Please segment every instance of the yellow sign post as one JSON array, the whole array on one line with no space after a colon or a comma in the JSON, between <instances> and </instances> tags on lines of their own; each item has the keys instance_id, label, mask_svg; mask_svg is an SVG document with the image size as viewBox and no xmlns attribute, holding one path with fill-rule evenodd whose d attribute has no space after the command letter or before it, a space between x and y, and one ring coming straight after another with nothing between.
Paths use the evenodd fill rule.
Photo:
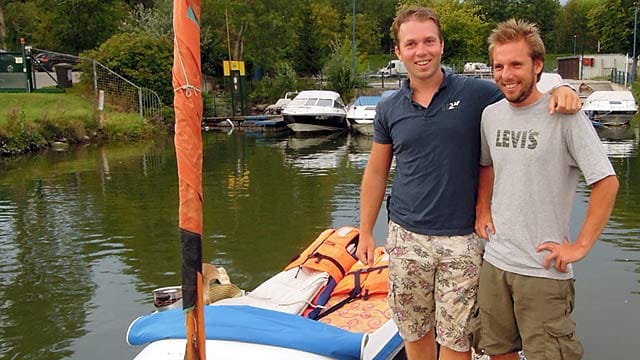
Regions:
<instances>
[{"instance_id":1,"label":"yellow sign post","mask_svg":"<svg viewBox=\"0 0 640 360\"><path fill-rule=\"evenodd\" d=\"M245 68L244 61L225 61L227 60L223 61L223 70L224 76L231 76L231 71L238 71L240 72L240 76L245 76Z\"/></svg>"},{"instance_id":2,"label":"yellow sign post","mask_svg":"<svg viewBox=\"0 0 640 360\"><path fill-rule=\"evenodd\" d=\"M231 95L232 115L235 116L235 101L236 97L239 97L240 103L240 109L242 114L245 114L244 99L245 96L244 91L244 85L242 80L245 75L245 66L244 61L229 61L225 60L223 63L223 73L225 77L230 77L230 91Z\"/></svg>"}]
</instances>

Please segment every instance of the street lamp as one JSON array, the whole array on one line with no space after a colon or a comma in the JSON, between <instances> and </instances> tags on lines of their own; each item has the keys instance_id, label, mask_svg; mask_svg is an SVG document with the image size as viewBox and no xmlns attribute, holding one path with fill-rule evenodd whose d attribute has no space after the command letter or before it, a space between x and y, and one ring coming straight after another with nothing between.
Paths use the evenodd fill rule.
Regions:
<instances>
[{"instance_id":1,"label":"street lamp","mask_svg":"<svg viewBox=\"0 0 640 360\"><path fill-rule=\"evenodd\" d=\"M633 56L632 67L631 77L631 81L634 82L636 78L637 66L636 44L637 40L637 31L638 9L638 3L636 0L635 4L634 17L633 48L632 46L633 52L632 51Z\"/></svg>"},{"instance_id":2,"label":"street lamp","mask_svg":"<svg viewBox=\"0 0 640 360\"><path fill-rule=\"evenodd\" d=\"M352 75L355 79L356 72L355 59L356 46L355 39L355 0L352 0Z\"/></svg>"},{"instance_id":3,"label":"street lamp","mask_svg":"<svg viewBox=\"0 0 640 360\"><path fill-rule=\"evenodd\" d=\"M576 55L576 44L577 36L575 33L573 36L573 55Z\"/></svg>"}]
</instances>

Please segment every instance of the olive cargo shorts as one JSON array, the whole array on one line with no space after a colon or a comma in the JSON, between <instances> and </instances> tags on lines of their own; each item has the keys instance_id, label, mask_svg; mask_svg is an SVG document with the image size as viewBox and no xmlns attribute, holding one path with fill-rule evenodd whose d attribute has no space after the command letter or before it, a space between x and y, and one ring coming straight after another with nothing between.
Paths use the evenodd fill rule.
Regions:
<instances>
[{"instance_id":1,"label":"olive cargo shorts","mask_svg":"<svg viewBox=\"0 0 640 360\"><path fill-rule=\"evenodd\" d=\"M485 261L481 267L478 300L479 310L479 325L474 334L474 348L476 344L478 352L490 355L499 355L524 350L524 354L528 360L556 359L561 360L581 359L583 354L582 345L575 335L575 323L571 316L574 305L574 279L560 280L520 275L501 270Z\"/></svg>"}]
</instances>

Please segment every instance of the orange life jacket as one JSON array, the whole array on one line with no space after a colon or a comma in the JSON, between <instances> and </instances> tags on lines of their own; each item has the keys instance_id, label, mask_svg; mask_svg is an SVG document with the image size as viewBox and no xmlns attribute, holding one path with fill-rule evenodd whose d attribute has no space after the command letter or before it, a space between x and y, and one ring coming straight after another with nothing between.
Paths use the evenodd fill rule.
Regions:
<instances>
[{"instance_id":1,"label":"orange life jacket","mask_svg":"<svg viewBox=\"0 0 640 360\"><path fill-rule=\"evenodd\" d=\"M369 296L376 294L384 294L388 293L388 257L385 253L383 247L377 247L374 252L374 266L369 267L359 262L351 268L351 269L345 276L336 286L331 294L331 297L348 295L340 301L316 315L316 319L322 318L332 313L351 301L359 299L368 300Z\"/></svg>"},{"instance_id":2,"label":"orange life jacket","mask_svg":"<svg viewBox=\"0 0 640 360\"><path fill-rule=\"evenodd\" d=\"M388 256L385 256L385 252L383 247L377 247L374 252L374 265L369 267L359 262L356 263L340 282L336 286L331 295L332 297L341 294L350 294L354 297L361 297L366 300L370 295L379 294L384 294L388 293L388 278L389 274L388 263Z\"/></svg>"},{"instance_id":3,"label":"orange life jacket","mask_svg":"<svg viewBox=\"0 0 640 360\"><path fill-rule=\"evenodd\" d=\"M311 270L322 271L326 272L338 282L343 278L345 274L357 261L355 253L359 236L359 229L351 227L343 227L337 230L329 229L320 234L317 239L289 264L284 268L287 270L297 267L304 267Z\"/></svg>"}]
</instances>

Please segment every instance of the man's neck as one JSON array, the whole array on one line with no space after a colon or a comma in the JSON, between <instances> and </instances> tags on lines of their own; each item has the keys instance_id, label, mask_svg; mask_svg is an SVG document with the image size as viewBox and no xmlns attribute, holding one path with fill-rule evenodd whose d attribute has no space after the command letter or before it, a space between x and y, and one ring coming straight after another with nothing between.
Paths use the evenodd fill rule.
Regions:
<instances>
[{"instance_id":1,"label":"man's neck","mask_svg":"<svg viewBox=\"0 0 640 360\"><path fill-rule=\"evenodd\" d=\"M442 83L444 79L444 75L442 71L439 71L436 76L426 79L410 78L409 84L413 92L412 99L427 108L433 97L439 88Z\"/></svg>"},{"instance_id":2,"label":"man's neck","mask_svg":"<svg viewBox=\"0 0 640 360\"><path fill-rule=\"evenodd\" d=\"M537 102L544 97L544 93L541 93L538 89L534 89L532 93L523 101L518 103L510 102L509 102L511 106L518 107L525 107L533 104Z\"/></svg>"}]
</instances>

